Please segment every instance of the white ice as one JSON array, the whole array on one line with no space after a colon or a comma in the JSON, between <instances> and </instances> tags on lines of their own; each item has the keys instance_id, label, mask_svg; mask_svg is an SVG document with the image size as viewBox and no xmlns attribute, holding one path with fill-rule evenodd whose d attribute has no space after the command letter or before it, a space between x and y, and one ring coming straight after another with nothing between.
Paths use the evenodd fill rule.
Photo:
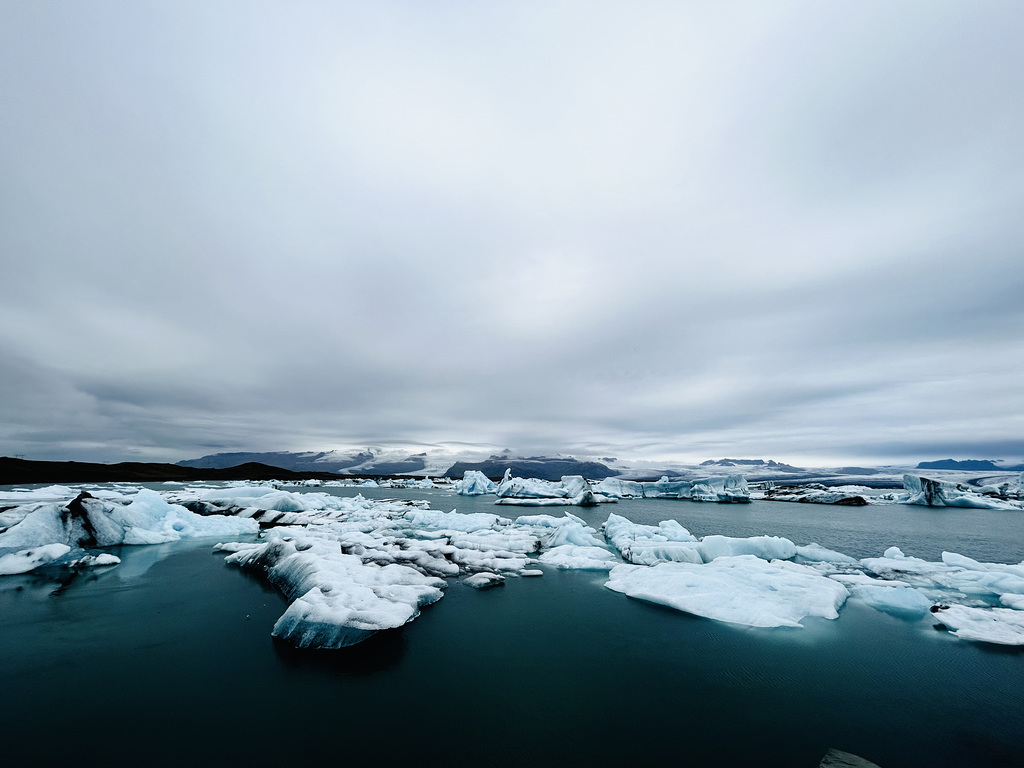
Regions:
<instances>
[{"instance_id":1,"label":"white ice","mask_svg":"<svg viewBox=\"0 0 1024 768\"><path fill-rule=\"evenodd\" d=\"M910 474L906 474L903 479L907 497L903 503L914 505L960 507L1018 511L1022 509L1021 504L984 496L965 484L947 482Z\"/></svg>"},{"instance_id":2,"label":"white ice","mask_svg":"<svg viewBox=\"0 0 1024 768\"><path fill-rule=\"evenodd\" d=\"M285 593L292 601L273 629L273 635L289 641L299 647L336 648L353 644L380 630L399 627L417 616L421 607L441 599L445 582L441 579L424 575L411 567L396 564L380 565L363 562L359 557L342 553L330 538L313 537L275 538L234 553L226 558L228 562L263 571L271 582Z\"/></svg>"},{"instance_id":3,"label":"white ice","mask_svg":"<svg viewBox=\"0 0 1024 768\"><path fill-rule=\"evenodd\" d=\"M675 561L698 563L704 562L698 549L699 544L687 529L674 520L664 521L655 526L637 524L619 515L610 514L604 526L605 537L618 551L623 559L631 563L641 565L652 565L658 562Z\"/></svg>"},{"instance_id":4,"label":"white ice","mask_svg":"<svg viewBox=\"0 0 1024 768\"><path fill-rule=\"evenodd\" d=\"M622 563L615 554L603 548L592 546L561 545L544 552L539 559L542 563L566 570L609 570Z\"/></svg>"},{"instance_id":5,"label":"white ice","mask_svg":"<svg viewBox=\"0 0 1024 768\"><path fill-rule=\"evenodd\" d=\"M702 538L699 545L699 550L705 563L709 563L718 558L741 555L752 555L765 560L772 560L776 559L787 560L796 556L797 552L795 544L788 539L775 536L759 536L744 538L737 538L718 535L710 535Z\"/></svg>"},{"instance_id":6,"label":"white ice","mask_svg":"<svg viewBox=\"0 0 1024 768\"><path fill-rule=\"evenodd\" d=\"M785 561L766 561L752 555L722 556L705 565L677 562L648 566L622 565L613 569L605 586L634 598L665 605L681 611L725 622L758 627L800 627L800 621L809 616L835 619L848 594L845 587L808 567Z\"/></svg>"},{"instance_id":7,"label":"white ice","mask_svg":"<svg viewBox=\"0 0 1024 768\"><path fill-rule=\"evenodd\" d=\"M935 613L935 618L951 630L954 635L963 639L996 644L1019 646L1024 645L1024 611L1001 608L982 608L959 605L951 605Z\"/></svg>"},{"instance_id":8,"label":"white ice","mask_svg":"<svg viewBox=\"0 0 1024 768\"><path fill-rule=\"evenodd\" d=\"M497 484L485 476L482 472L474 470L465 470L463 480L456 482L456 490L459 495L470 496L484 495L494 493L497 489Z\"/></svg>"},{"instance_id":9,"label":"white ice","mask_svg":"<svg viewBox=\"0 0 1024 768\"><path fill-rule=\"evenodd\" d=\"M0 575L14 575L28 572L40 567L54 562L71 551L71 547L65 544L54 543L30 549L26 549L0 556Z\"/></svg>"}]
</instances>

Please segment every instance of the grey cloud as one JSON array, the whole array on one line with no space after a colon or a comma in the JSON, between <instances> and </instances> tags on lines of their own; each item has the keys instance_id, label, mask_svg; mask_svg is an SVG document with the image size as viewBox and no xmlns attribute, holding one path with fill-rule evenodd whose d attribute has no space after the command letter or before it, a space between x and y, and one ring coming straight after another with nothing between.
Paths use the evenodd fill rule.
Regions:
<instances>
[{"instance_id":1,"label":"grey cloud","mask_svg":"<svg viewBox=\"0 0 1024 768\"><path fill-rule=\"evenodd\" d=\"M975 11L931 4L648 6L641 13L607 4L360 6L309 3L286 10L232 3L159 7L37 4L0 9L0 83L8 106L0 119L0 180L0 339L6 363L0 396L8 403L0 451L48 458L133 455L178 459L209 449L299 449L391 440L486 443L526 450L701 458L714 454L887 456L899 445L1014 446L1024 327L1019 212L1024 194L1024 112L1015 35L1023 13L1010 5Z\"/></svg>"}]
</instances>

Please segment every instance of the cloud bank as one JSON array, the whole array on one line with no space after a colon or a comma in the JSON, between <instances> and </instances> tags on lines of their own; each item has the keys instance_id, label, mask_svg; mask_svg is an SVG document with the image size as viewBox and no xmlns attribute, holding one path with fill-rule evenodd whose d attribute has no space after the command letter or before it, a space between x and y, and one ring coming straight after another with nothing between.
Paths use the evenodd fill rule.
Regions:
<instances>
[{"instance_id":1,"label":"cloud bank","mask_svg":"<svg viewBox=\"0 0 1024 768\"><path fill-rule=\"evenodd\" d=\"M0 453L43 459L180 459L217 451L315 449L386 442L492 444L522 451L687 459L745 455L808 462L1024 457L1024 223L1023 9L1017 4L650 3L636 9L609 3L187 3L41 3L0 5L0 267Z\"/></svg>"}]
</instances>

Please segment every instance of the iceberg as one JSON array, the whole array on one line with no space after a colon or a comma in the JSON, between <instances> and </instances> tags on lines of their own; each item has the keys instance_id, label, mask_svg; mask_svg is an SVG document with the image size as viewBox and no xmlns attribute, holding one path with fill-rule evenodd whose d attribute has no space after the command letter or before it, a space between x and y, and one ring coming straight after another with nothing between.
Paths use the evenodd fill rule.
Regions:
<instances>
[{"instance_id":1,"label":"iceberg","mask_svg":"<svg viewBox=\"0 0 1024 768\"><path fill-rule=\"evenodd\" d=\"M960 605L938 606L934 617L959 638L981 642L1003 645L1019 646L1024 645L1024 611L1002 608L982 608Z\"/></svg>"},{"instance_id":2,"label":"iceberg","mask_svg":"<svg viewBox=\"0 0 1024 768\"><path fill-rule=\"evenodd\" d=\"M463 479L456 482L456 491L459 495L468 496L474 496L491 494L496 492L497 486L493 481L488 478L481 472L474 470L466 470Z\"/></svg>"},{"instance_id":3,"label":"iceberg","mask_svg":"<svg viewBox=\"0 0 1024 768\"><path fill-rule=\"evenodd\" d=\"M613 498L642 498L644 495L644 490L642 484L638 482L618 479L613 477L608 477L597 483L592 486L594 492Z\"/></svg>"},{"instance_id":4,"label":"iceberg","mask_svg":"<svg viewBox=\"0 0 1024 768\"><path fill-rule=\"evenodd\" d=\"M718 535L710 535L702 538L698 548L704 562L709 563L719 558L743 555L751 555L764 560L789 560L796 556L797 549L794 543L788 539L774 536L760 536L744 538L737 538Z\"/></svg>"},{"instance_id":5,"label":"iceberg","mask_svg":"<svg viewBox=\"0 0 1024 768\"><path fill-rule=\"evenodd\" d=\"M895 586L859 583L850 587L853 597L866 603L877 610L900 617L916 619L927 615L934 603L914 588L907 586Z\"/></svg>"},{"instance_id":6,"label":"iceberg","mask_svg":"<svg viewBox=\"0 0 1024 768\"><path fill-rule=\"evenodd\" d=\"M672 561L698 563L703 563L697 540L684 527L674 520L664 521L655 526L636 524L621 516L610 514L604 526L604 536L627 562L640 565L653 565L659 562L668 562Z\"/></svg>"},{"instance_id":7,"label":"iceberg","mask_svg":"<svg viewBox=\"0 0 1024 768\"><path fill-rule=\"evenodd\" d=\"M146 489L140 489L130 504L124 505L96 498L84 491L64 506L58 503L39 505L18 522L0 534L0 552L41 547L52 544L63 544L73 549L161 543L187 538L239 536L258 532L258 524L253 520L219 515L206 517L198 515L179 505L168 503L159 493Z\"/></svg>"},{"instance_id":8,"label":"iceberg","mask_svg":"<svg viewBox=\"0 0 1024 768\"><path fill-rule=\"evenodd\" d=\"M316 537L276 538L226 556L227 562L251 569L259 570L292 601L273 628L272 635L303 648L340 648L360 642L375 632L401 626L418 616L420 607L440 600L445 581L425 575L406 565L365 563L357 556L341 553L334 542Z\"/></svg>"},{"instance_id":9,"label":"iceberg","mask_svg":"<svg viewBox=\"0 0 1024 768\"><path fill-rule=\"evenodd\" d=\"M659 481L640 483L644 498L687 499L694 501L728 503L746 503L750 501L749 487L744 477L738 474L719 476L688 481L684 480L670 480L664 475Z\"/></svg>"},{"instance_id":10,"label":"iceberg","mask_svg":"<svg viewBox=\"0 0 1024 768\"><path fill-rule=\"evenodd\" d=\"M568 513L562 517L556 517L545 515L519 516L515 521L516 526L529 528L532 535L539 540L543 548L571 545L590 547L603 547L603 543L597 537L597 531L588 525L580 518Z\"/></svg>"},{"instance_id":11,"label":"iceberg","mask_svg":"<svg viewBox=\"0 0 1024 768\"><path fill-rule=\"evenodd\" d=\"M1021 505L983 495L964 484L947 482L909 474L905 474L903 478L904 488L907 493L906 504L938 507L942 506L1004 510L1022 510Z\"/></svg>"},{"instance_id":12,"label":"iceberg","mask_svg":"<svg viewBox=\"0 0 1024 768\"><path fill-rule=\"evenodd\" d=\"M603 548L594 546L560 545L545 552L538 558L541 562L561 569L572 570L610 570L621 563L616 555Z\"/></svg>"},{"instance_id":13,"label":"iceberg","mask_svg":"<svg viewBox=\"0 0 1024 768\"><path fill-rule=\"evenodd\" d=\"M634 598L663 605L688 613L725 622L755 627L801 627L800 622L807 617L836 618L849 593L843 585L820 574L806 566L784 561L766 561L752 555L723 556L705 565L681 562L663 563L653 566L619 565L611 571L606 587Z\"/></svg>"},{"instance_id":14,"label":"iceberg","mask_svg":"<svg viewBox=\"0 0 1024 768\"><path fill-rule=\"evenodd\" d=\"M742 475L735 474L692 481L689 498L695 501L704 501L722 503L750 503L750 494L748 484Z\"/></svg>"},{"instance_id":15,"label":"iceberg","mask_svg":"<svg viewBox=\"0 0 1024 768\"><path fill-rule=\"evenodd\" d=\"M644 498L653 498L672 499L689 498L691 485L690 482L680 480L674 481L670 481L667 476L663 476L659 481L641 483Z\"/></svg>"},{"instance_id":16,"label":"iceberg","mask_svg":"<svg viewBox=\"0 0 1024 768\"><path fill-rule=\"evenodd\" d=\"M512 477L511 470L506 470L502 481L495 491L498 498L495 504L527 506L594 506L600 503L614 501L615 499L594 493L586 479L581 476L563 476L558 484L534 478L525 479Z\"/></svg>"}]
</instances>

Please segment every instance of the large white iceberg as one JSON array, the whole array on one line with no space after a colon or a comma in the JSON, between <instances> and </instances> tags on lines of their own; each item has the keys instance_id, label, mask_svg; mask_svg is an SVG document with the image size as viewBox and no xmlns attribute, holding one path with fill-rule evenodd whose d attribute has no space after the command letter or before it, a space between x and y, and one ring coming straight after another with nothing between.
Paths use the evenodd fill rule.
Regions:
<instances>
[{"instance_id":1,"label":"large white iceberg","mask_svg":"<svg viewBox=\"0 0 1024 768\"><path fill-rule=\"evenodd\" d=\"M534 478L516 478L511 475L511 470L506 470L504 477L495 492L498 498L495 503L505 505L534 506L559 506L566 505L589 506L611 501L616 499L594 493L586 479L581 476L563 476L558 484Z\"/></svg>"},{"instance_id":2,"label":"large white iceberg","mask_svg":"<svg viewBox=\"0 0 1024 768\"><path fill-rule=\"evenodd\" d=\"M963 484L937 480L915 475L907 474L903 476L904 487L908 495L903 502L911 505L959 507L988 509L1021 510L1020 504L994 498L980 494L969 486Z\"/></svg>"},{"instance_id":3,"label":"large white iceberg","mask_svg":"<svg viewBox=\"0 0 1024 768\"><path fill-rule=\"evenodd\" d=\"M613 569L605 586L634 598L667 606L685 612L721 621L755 627L799 627L802 620L809 616L834 619L849 593L843 585L818 573L809 567L785 561L766 561L752 555L719 557L706 565L681 562L663 563L653 566L620 565Z\"/></svg>"},{"instance_id":4,"label":"large white iceberg","mask_svg":"<svg viewBox=\"0 0 1024 768\"><path fill-rule=\"evenodd\" d=\"M745 503L750 501L749 487L743 475L734 474L693 480L669 480L667 476L663 477L658 481L640 483L644 498L684 499L695 501L729 503L734 502Z\"/></svg>"}]
</instances>

